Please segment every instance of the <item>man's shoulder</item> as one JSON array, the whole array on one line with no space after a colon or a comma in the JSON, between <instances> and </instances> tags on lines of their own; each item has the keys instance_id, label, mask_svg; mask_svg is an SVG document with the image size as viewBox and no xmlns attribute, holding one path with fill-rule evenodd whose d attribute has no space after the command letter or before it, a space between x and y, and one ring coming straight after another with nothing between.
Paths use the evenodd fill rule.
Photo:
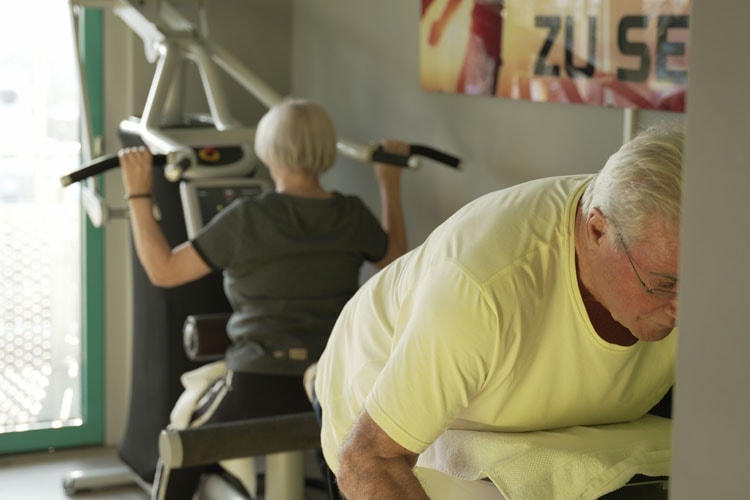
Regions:
<instances>
[{"instance_id":1,"label":"man's shoulder","mask_svg":"<svg viewBox=\"0 0 750 500\"><path fill-rule=\"evenodd\" d=\"M489 279L501 270L553 244L564 244L563 239L568 234L578 197L592 176L584 175L537 179L505 189L489 193L466 205L433 232L427 240L423 258L430 262L443 260L457 262L468 272L481 281Z\"/></svg>"},{"instance_id":2,"label":"man's shoulder","mask_svg":"<svg viewBox=\"0 0 750 500\"><path fill-rule=\"evenodd\" d=\"M536 179L488 193L468 203L446 220L445 224L451 227L451 233L457 226L478 236L484 230L493 232L521 230L526 234L536 222L549 227L555 225L556 221L563 222L564 214L569 213L583 189L592 179L593 175L573 175Z\"/></svg>"},{"instance_id":3,"label":"man's shoulder","mask_svg":"<svg viewBox=\"0 0 750 500\"><path fill-rule=\"evenodd\" d=\"M520 195L528 195L533 196L538 193L553 194L558 193L563 196L572 194L579 190L582 186L588 184L595 174L576 174L574 175L564 175L531 179L503 188L491 192L479 198L480 200L483 198L495 199L507 197L517 197Z\"/></svg>"}]
</instances>

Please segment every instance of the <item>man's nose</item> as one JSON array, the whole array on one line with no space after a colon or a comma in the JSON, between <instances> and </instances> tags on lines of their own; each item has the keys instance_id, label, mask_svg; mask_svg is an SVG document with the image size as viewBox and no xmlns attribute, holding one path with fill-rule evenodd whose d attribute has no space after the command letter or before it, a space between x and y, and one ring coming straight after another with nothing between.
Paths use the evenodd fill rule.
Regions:
<instances>
[{"instance_id":1,"label":"man's nose","mask_svg":"<svg viewBox=\"0 0 750 500\"><path fill-rule=\"evenodd\" d=\"M678 300L677 296L676 296L669 300L666 306L667 312L670 317L675 323L677 319L678 305Z\"/></svg>"}]
</instances>

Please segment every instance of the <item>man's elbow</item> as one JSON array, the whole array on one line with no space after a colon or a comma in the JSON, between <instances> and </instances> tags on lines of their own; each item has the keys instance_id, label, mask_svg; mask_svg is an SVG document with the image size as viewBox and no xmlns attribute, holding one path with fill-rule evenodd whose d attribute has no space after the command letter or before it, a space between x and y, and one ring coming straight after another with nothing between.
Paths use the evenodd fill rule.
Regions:
<instances>
[{"instance_id":1,"label":"man's elbow","mask_svg":"<svg viewBox=\"0 0 750 500\"><path fill-rule=\"evenodd\" d=\"M374 486L372 481L378 482L384 472L381 467L383 463L365 447L349 442L341 450L339 454L339 468L335 478L340 490L346 498L377 498L372 495Z\"/></svg>"},{"instance_id":2,"label":"man's elbow","mask_svg":"<svg viewBox=\"0 0 750 500\"><path fill-rule=\"evenodd\" d=\"M336 475L336 481L340 490L346 496L351 496L351 492L355 490L357 482L356 478L358 470L361 470L362 463L358 456L359 454L350 446L344 446L339 455L339 469Z\"/></svg>"},{"instance_id":3,"label":"man's elbow","mask_svg":"<svg viewBox=\"0 0 750 500\"><path fill-rule=\"evenodd\" d=\"M427 499L412 472L417 456L412 454L404 455L382 456L370 452L368 448L353 446L345 446L339 455L339 468L336 478L339 489L345 498L356 499L402 498Z\"/></svg>"}]
</instances>

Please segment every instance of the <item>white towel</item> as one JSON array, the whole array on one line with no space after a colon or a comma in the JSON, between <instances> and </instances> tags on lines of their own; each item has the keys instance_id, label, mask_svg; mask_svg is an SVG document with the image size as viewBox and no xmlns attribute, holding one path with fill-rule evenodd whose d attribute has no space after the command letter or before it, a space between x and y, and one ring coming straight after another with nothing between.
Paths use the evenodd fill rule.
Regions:
<instances>
[{"instance_id":1,"label":"white towel","mask_svg":"<svg viewBox=\"0 0 750 500\"><path fill-rule=\"evenodd\" d=\"M667 476L670 470L671 454L671 420L651 415L646 415L634 422L596 426L579 426L556 430L519 433L505 433L453 430L447 431L420 455L417 466L436 470L461 479L471 480L489 478L508 500L592 500L623 486L636 474L651 476Z\"/></svg>"},{"instance_id":2,"label":"white towel","mask_svg":"<svg viewBox=\"0 0 750 500\"><path fill-rule=\"evenodd\" d=\"M213 383L226 375L227 370L225 361L219 361L202 366L183 374L180 379L185 390L178 399L170 415L171 426L176 429L185 429L190 427L190 419L200 399ZM257 495L257 487L255 458L249 457L220 461L220 466L238 479L254 499Z\"/></svg>"},{"instance_id":3,"label":"white towel","mask_svg":"<svg viewBox=\"0 0 750 500\"><path fill-rule=\"evenodd\" d=\"M178 399L173 408L170 415L170 422L173 428L180 430L190 427L190 419L200 399L206 392L212 384L226 375L227 370L225 361L217 361L199 367L181 375L180 380L185 389Z\"/></svg>"}]
</instances>

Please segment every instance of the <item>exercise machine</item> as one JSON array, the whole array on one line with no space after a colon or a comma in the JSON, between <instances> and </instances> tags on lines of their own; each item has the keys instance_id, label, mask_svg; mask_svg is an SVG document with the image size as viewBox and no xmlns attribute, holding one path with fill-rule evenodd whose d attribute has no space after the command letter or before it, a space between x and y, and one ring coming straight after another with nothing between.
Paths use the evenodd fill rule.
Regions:
<instances>
[{"instance_id":1,"label":"exercise machine","mask_svg":"<svg viewBox=\"0 0 750 500\"><path fill-rule=\"evenodd\" d=\"M154 176L155 215L169 243L173 246L189 238L220 204L210 196L227 196L226 186L232 186L236 196L270 189L271 185L253 151L254 129L238 122L232 115L219 78L222 70L268 108L280 102L282 98L232 54L208 38L168 0L69 0L76 33L80 8L94 7L111 9L143 40L147 59L156 66L142 114L122 121L119 128L123 146L146 145L154 155L155 164L163 168L163 175ZM133 341L134 363L131 384L131 402L126 431L117 453L125 465L122 469L98 471L74 471L64 476L63 485L67 493L137 482L146 488L152 483L158 455L158 436L169 422L169 414L182 389L178 377L200 365L185 357L180 335L186 316L192 314L229 313L230 309L222 289L221 276L215 274L193 283L172 289L152 287L136 258L133 263L134 310ZM93 225L99 227L112 218L126 215L126 209L109 206L96 191L96 175L119 166L115 154L91 159L91 133L85 118L84 156L86 160L80 169L60 178L62 186L81 183L84 207ZM340 154L364 162L381 161L417 169L422 157L457 169L461 166L458 158L425 145L413 144L409 156L389 155L376 146L338 138L337 147ZM182 108L185 95L185 68L190 63L198 69L209 110L206 115L187 115ZM89 117L87 93L81 77L85 117ZM205 14L205 1L194 0L200 17ZM204 194L208 204L193 203L198 193Z\"/></svg>"}]
</instances>

